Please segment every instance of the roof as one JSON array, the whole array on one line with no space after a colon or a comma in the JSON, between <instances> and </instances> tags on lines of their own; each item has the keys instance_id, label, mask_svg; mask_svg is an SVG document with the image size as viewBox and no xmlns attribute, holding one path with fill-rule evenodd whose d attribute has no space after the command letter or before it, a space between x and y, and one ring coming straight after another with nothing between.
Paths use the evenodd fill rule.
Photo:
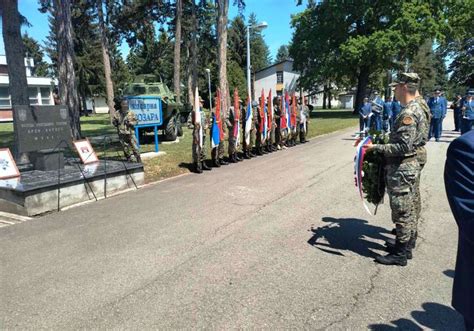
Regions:
<instances>
[{"instance_id":1,"label":"roof","mask_svg":"<svg viewBox=\"0 0 474 331\"><path fill-rule=\"evenodd\" d=\"M273 64L264 68L261 69L255 72L256 73L258 73L268 69L286 62L292 62L293 64L294 60L290 58L288 58L284 60Z\"/></svg>"}]
</instances>

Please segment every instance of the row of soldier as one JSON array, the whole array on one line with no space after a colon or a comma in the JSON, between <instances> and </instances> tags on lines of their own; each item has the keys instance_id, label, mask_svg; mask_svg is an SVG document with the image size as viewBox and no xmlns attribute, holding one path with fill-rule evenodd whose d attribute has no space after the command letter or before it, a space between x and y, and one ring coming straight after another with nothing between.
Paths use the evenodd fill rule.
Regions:
<instances>
[{"instance_id":1,"label":"row of soldier","mask_svg":"<svg viewBox=\"0 0 474 331\"><path fill-rule=\"evenodd\" d=\"M372 130L388 132L393 128L394 122L401 110L400 102L394 98L386 97L384 102L377 92L374 92L374 96L372 100L366 97L359 111L360 119L360 132Z\"/></svg>"},{"instance_id":2,"label":"row of soldier","mask_svg":"<svg viewBox=\"0 0 474 331\"><path fill-rule=\"evenodd\" d=\"M294 146L299 142L305 144L308 130L309 118L309 109L306 102L294 95L290 98L287 92L284 96L272 98L271 93L265 98L263 90L259 101L247 102L245 106L242 100L238 98L238 92L234 91L234 103L225 111L221 111L221 96L218 90L215 104L210 114L206 114L203 109L202 101L196 88L196 94L193 109L188 118L188 128L193 129L192 153L193 157L193 170L197 173L213 169L206 163L207 153L207 144L210 143L212 166L217 167L240 161ZM225 146L224 142L226 135L228 144L228 158L225 160ZM210 139L206 140L209 133Z\"/></svg>"}]
</instances>

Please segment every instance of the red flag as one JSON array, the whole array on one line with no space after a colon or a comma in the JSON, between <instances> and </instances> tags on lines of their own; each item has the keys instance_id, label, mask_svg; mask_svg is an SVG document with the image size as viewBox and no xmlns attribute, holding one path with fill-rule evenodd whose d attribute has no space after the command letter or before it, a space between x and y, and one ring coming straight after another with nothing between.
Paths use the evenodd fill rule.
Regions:
<instances>
[{"instance_id":1,"label":"red flag","mask_svg":"<svg viewBox=\"0 0 474 331\"><path fill-rule=\"evenodd\" d=\"M292 99L292 103L290 119L290 124L292 128L295 128L296 126L297 115L296 104L296 97L294 93L293 92Z\"/></svg>"},{"instance_id":2,"label":"red flag","mask_svg":"<svg viewBox=\"0 0 474 331\"><path fill-rule=\"evenodd\" d=\"M224 141L224 133L222 125L221 117L220 112L221 114L221 98L220 91L218 88L216 95L216 121L218 125L220 134L220 140L223 141Z\"/></svg>"},{"instance_id":3,"label":"red flag","mask_svg":"<svg viewBox=\"0 0 474 331\"><path fill-rule=\"evenodd\" d=\"M268 108L267 113L268 119L267 123L268 127L268 131L270 131L272 127L273 115L273 111L272 96L271 89L270 89L268 97Z\"/></svg>"},{"instance_id":4,"label":"red flag","mask_svg":"<svg viewBox=\"0 0 474 331\"><path fill-rule=\"evenodd\" d=\"M280 108L281 112L280 123L280 130L287 129L287 118L286 113L287 115L285 103L285 98L282 94L281 99L281 103Z\"/></svg>"},{"instance_id":5,"label":"red flag","mask_svg":"<svg viewBox=\"0 0 474 331\"><path fill-rule=\"evenodd\" d=\"M264 90L262 89L260 100L260 117L261 121L259 129L259 132L262 133L264 132L264 113L265 101Z\"/></svg>"}]
</instances>

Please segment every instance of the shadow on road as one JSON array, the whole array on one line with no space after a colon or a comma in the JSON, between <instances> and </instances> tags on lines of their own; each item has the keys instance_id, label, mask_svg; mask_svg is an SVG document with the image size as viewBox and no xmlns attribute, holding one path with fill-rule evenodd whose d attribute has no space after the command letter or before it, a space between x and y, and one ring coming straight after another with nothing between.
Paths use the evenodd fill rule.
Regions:
<instances>
[{"instance_id":1,"label":"shadow on road","mask_svg":"<svg viewBox=\"0 0 474 331\"><path fill-rule=\"evenodd\" d=\"M444 274L449 277L452 278L454 278L455 275L455 271L450 269L443 271L443 275Z\"/></svg>"},{"instance_id":2,"label":"shadow on road","mask_svg":"<svg viewBox=\"0 0 474 331\"><path fill-rule=\"evenodd\" d=\"M437 303L422 303L422 310L416 310L411 313L412 318L423 327L421 327L411 320L404 318L399 319L395 321L392 321L388 324L373 324L368 326L368 329L378 331L401 330L422 330L426 328L436 330L464 330L464 325L463 318L460 314L450 307Z\"/></svg>"},{"instance_id":3,"label":"shadow on road","mask_svg":"<svg viewBox=\"0 0 474 331\"><path fill-rule=\"evenodd\" d=\"M341 256L345 255L340 251L351 251L362 256L373 258L378 255L372 251L372 249L383 250L385 246L366 239L372 239L384 241L388 238L382 234L389 234L389 231L381 227L369 224L366 220L351 218L341 218L323 217L322 221L330 224L316 228L311 228L313 235L308 241L309 244L324 252Z\"/></svg>"}]
</instances>

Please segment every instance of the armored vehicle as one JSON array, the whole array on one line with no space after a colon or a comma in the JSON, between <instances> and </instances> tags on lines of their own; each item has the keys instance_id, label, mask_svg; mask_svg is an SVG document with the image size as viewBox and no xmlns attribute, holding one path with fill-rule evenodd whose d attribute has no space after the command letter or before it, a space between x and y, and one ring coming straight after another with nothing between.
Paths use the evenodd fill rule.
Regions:
<instances>
[{"instance_id":1,"label":"armored vehicle","mask_svg":"<svg viewBox=\"0 0 474 331\"><path fill-rule=\"evenodd\" d=\"M162 101L163 120L162 125L157 128L164 131L165 140L170 141L174 141L178 136L182 136L181 118L185 116L184 112L186 111L183 104L177 102L175 94L171 92L167 86L162 82L161 78L157 77L154 75L141 75L136 78L134 82L127 85L123 91L123 97L160 97Z\"/></svg>"}]
</instances>

